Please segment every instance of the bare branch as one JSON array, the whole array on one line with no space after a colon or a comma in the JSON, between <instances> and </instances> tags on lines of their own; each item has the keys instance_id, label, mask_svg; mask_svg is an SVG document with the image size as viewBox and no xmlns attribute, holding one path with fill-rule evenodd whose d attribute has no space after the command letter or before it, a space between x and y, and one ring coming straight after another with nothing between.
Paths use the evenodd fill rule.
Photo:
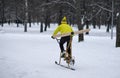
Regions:
<instances>
[{"instance_id":1,"label":"bare branch","mask_svg":"<svg viewBox=\"0 0 120 78\"><path fill-rule=\"evenodd\" d=\"M76 3L76 0L73 0L74 3Z\"/></svg>"},{"instance_id":2,"label":"bare branch","mask_svg":"<svg viewBox=\"0 0 120 78\"><path fill-rule=\"evenodd\" d=\"M99 11L93 16L88 20L91 20L96 16L103 10L99 9Z\"/></svg>"},{"instance_id":3,"label":"bare branch","mask_svg":"<svg viewBox=\"0 0 120 78\"><path fill-rule=\"evenodd\" d=\"M70 6L74 9L76 9L76 7L75 6L68 2L60 2L60 4L64 3L62 4L68 4Z\"/></svg>"},{"instance_id":4,"label":"bare branch","mask_svg":"<svg viewBox=\"0 0 120 78\"><path fill-rule=\"evenodd\" d=\"M46 3L40 6L42 7L55 4L66 4L70 6L74 9L76 9L76 7L70 3L65 1L61 1L57 0L58 1L54 1L47 3Z\"/></svg>"},{"instance_id":5,"label":"bare branch","mask_svg":"<svg viewBox=\"0 0 120 78\"><path fill-rule=\"evenodd\" d=\"M113 11L111 10L110 10L101 6L97 4L92 4L89 6L97 6L104 10L111 12Z\"/></svg>"}]
</instances>

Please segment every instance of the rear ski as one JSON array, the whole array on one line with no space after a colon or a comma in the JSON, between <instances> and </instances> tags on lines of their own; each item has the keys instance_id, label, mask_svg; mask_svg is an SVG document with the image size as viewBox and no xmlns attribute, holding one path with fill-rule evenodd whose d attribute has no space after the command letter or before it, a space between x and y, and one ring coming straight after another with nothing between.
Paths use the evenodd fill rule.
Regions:
<instances>
[{"instance_id":1,"label":"rear ski","mask_svg":"<svg viewBox=\"0 0 120 78\"><path fill-rule=\"evenodd\" d=\"M60 66L71 70L75 70L75 69L69 66L67 66L60 64L56 61L55 60L55 64Z\"/></svg>"}]
</instances>

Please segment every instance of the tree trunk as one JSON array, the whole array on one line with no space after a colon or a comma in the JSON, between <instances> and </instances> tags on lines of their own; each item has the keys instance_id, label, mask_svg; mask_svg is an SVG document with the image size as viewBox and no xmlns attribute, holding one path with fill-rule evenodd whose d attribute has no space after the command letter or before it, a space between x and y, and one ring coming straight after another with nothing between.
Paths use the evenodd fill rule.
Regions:
<instances>
[{"instance_id":1,"label":"tree trunk","mask_svg":"<svg viewBox=\"0 0 120 78\"><path fill-rule=\"evenodd\" d=\"M5 7L4 0L2 0L2 27L3 27L5 20L5 15L4 17L5 13L4 15L5 11L4 9Z\"/></svg>"},{"instance_id":2,"label":"tree trunk","mask_svg":"<svg viewBox=\"0 0 120 78\"><path fill-rule=\"evenodd\" d=\"M83 25L81 25L81 20L79 16L77 19L78 23L77 21L78 29L78 30L82 30L83 29ZM78 42L84 41L84 37L83 33L81 34L79 34L78 37Z\"/></svg>"},{"instance_id":3,"label":"tree trunk","mask_svg":"<svg viewBox=\"0 0 120 78\"><path fill-rule=\"evenodd\" d=\"M18 13L17 8L18 10L17 5L17 0L15 0L15 10L16 22L18 28L19 26L19 24L18 19L19 21L18 17Z\"/></svg>"},{"instance_id":4,"label":"tree trunk","mask_svg":"<svg viewBox=\"0 0 120 78\"><path fill-rule=\"evenodd\" d=\"M43 32L43 23L41 21L40 32Z\"/></svg>"},{"instance_id":5,"label":"tree trunk","mask_svg":"<svg viewBox=\"0 0 120 78\"><path fill-rule=\"evenodd\" d=\"M62 11L60 7L59 15L58 22L59 26L61 24L62 16Z\"/></svg>"},{"instance_id":6,"label":"tree trunk","mask_svg":"<svg viewBox=\"0 0 120 78\"><path fill-rule=\"evenodd\" d=\"M29 26L30 28L31 26L31 15L29 13L29 20L28 18Z\"/></svg>"},{"instance_id":7,"label":"tree trunk","mask_svg":"<svg viewBox=\"0 0 120 78\"><path fill-rule=\"evenodd\" d=\"M47 31L48 19L48 17L46 15L45 22L45 26L44 31Z\"/></svg>"},{"instance_id":8,"label":"tree trunk","mask_svg":"<svg viewBox=\"0 0 120 78\"><path fill-rule=\"evenodd\" d=\"M27 32L27 28L28 16L28 2L29 1L25 0L25 21L24 32Z\"/></svg>"},{"instance_id":9,"label":"tree trunk","mask_svg":"<svg viewBox=\"0 0 120 78\"><path fill-rule=\"evenodd\" d=\"M120 13L119 11L118 21L117 21L116 34L116 47L120 47Z\"/></svg>"},{"instance_id":10,"label":"tree trunk","mask_svg":"<svg viewBox=\"0 0 120 78\"><path fill-rule=\"evenodd\" d=\"M107 27L106 32L109 32L110 27L110 23L111 22L107 21Z\"/></svg>"},{"instance_id":11,"label":"tree trunk","mask_svg":"<svg viewBox=\"0 0 120 78\"><path fill-rule=\"evenodd\" d=\"M89 22L90 21L86 20L86 29L89 29ZM86 32L86 34L89 34L89 32Z\"/></svg>"},{"instance_id":12,"label":"tree trunk","mask_svg":"<svg viewBox=\"0 0 120 78\"><path fill-rule=\"evenodd\" d=\"M93 27L95 30L96 28L96 19L94 17L92 21Z\"/></svg>"}]
</instances>

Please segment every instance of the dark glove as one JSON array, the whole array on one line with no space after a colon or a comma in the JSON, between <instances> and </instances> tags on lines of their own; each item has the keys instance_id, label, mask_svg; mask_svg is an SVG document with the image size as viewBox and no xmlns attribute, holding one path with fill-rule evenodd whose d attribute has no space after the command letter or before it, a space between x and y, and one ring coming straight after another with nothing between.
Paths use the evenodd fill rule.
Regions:
<instances>
[{"instance_id":1,"label":"dark glove","mask_svg":"<svg viewBox=\"0 0 120 78\"><path fill-rule=\"evenodd\" d=\"M52 36L51 37L52 39L56 39Z\"/></svg>"},{"instance_id":2,"label":"dark glove","mask_svg":"<svg viewBox=\"0 0 120 78\"><path fill-rule=\"evenodd\" d=\"M71 35L74 35L74 32L71 32Z\"/></svg>"}]
</instances>

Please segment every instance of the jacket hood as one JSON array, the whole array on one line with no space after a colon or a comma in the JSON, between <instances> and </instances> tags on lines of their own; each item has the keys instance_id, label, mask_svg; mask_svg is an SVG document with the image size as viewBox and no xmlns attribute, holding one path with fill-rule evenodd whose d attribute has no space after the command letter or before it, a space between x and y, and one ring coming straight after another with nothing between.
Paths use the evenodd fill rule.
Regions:
<instances>
[{"instance_id":1,"label":"jacket hood","mask_svg":"<svg viewBox=\"0 0 120 78\"><path fill-rule=\"evenodd\" d=\"M61 22L63 25L63 23L67 23L67 20L65 16L64 16Z\"/></svg>"}]
</instances>

